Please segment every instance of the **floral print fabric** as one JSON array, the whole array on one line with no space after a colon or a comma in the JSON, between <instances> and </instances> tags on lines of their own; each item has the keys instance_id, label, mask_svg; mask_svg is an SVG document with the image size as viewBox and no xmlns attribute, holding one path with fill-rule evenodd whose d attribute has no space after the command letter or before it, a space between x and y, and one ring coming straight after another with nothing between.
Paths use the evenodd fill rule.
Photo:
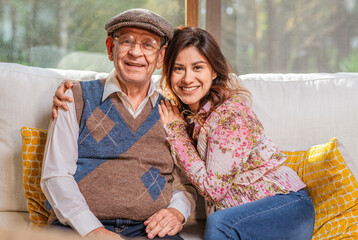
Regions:
<instances>
[{"instance_id":1,"label":"floral print fabric","mask_svg":"<svg viewBox=\"0 0 358 240\"><path fill-rule=\"evenodd\" d=\"M290 191L298 191L306 186L292 169L282 165L286 158L264 134L262 125L252 110L237 96L233 96L212 112L202 125L196 122L193 133L193 138L198 141L196 148L187 133L185 121L175 121L164 125L168 135L167 139L171 147L172 153L180 162L190 180L207 201L207 211L209 215L212 211L235 206L277 194L284 194ZM208 102L201 111L210 110L210 102Z\"/></svg>"}]
</instances>

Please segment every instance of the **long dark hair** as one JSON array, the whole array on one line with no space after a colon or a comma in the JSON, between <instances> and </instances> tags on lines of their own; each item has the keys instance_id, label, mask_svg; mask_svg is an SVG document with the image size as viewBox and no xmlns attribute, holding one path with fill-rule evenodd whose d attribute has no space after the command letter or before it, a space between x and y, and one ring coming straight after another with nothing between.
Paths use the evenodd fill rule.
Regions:
<instances>
[{"instance_id":1,"label":"long dark hair","mask_svg":"<svg viewBox=\"0 0 358 240\"><path fill-rule=\"evenodd\" d=\"M205 57L217 75L217 76L213 81L211 88L205 97L200 100L199 111L207 101L212 100L212 106L210 110L204 114L206 116L196 116L202 119L200 120L206 119L206 117L233 94L240 94L245 98L250 98L250 93L245 89L239 85L238 81L233 80L229 75L232 71L228 62L222 53L219 46L212 35L206 31L200 28L184 27L177 27L175 30L173 39L169 43L165 54L163 67L162 80L169 91L174 98L178 105L179 109L185 113L186 117L190 111L189 107L178 98L173 91L170 80L172 75L174 65L178 54L184 49L188 47L193 46Z\"/></svg>"}]
</instances>

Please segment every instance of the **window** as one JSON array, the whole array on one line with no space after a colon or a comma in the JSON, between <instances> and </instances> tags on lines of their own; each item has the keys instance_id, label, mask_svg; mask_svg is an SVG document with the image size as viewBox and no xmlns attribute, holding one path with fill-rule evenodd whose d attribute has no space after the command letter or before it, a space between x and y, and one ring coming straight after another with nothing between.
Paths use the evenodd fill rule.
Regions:
<instances>
[{"instance_id":1,"label":"window","mask_svg":"<svg viewBox=\"0 0 358 240\"><path fill-rule=\"evenodd\" d=\"M0 61L19 63L26 65L43 67L100 71L109 72L113 67L113 63L108 60L105 44L106 33L104 29L105 23L112 17L119 13L131 8L145 8L160 14L175 26L184 24L185 18L185 2L181 0L173 0L169 1L161 0L80 0L34 0L30 1L24 0L2 0L0 4Z\"/></svg>"},{"instance_id":2,"label":"window","mask_svg":"<svg viewBox=\"0 0 358 240\"><path fill-rule=\"evenodd\" d=\"M200 15L199 26L209 29L213 22L208 26L207 22L214 18L214 23L221 21L220 38L222 50L236 72L241 74L250 73L279 72L285 73L294 72L336 72L343 71L358 72L358 0L352 0L233 0L202 0L199 7ZM209 3L213 3L221 2L221 11L210 11L211 16L206 16Z\"/></svg>"},{"instance_id":3,"label":"window","mask_svg":"<svg viewBox=\"0 0 358 240\"><path fill-rule=\"evenodd\" d=\"M104 42L106 36L104 25L109 18L125 10L138 7L147 8L160 14L175 26L185 24L185 3L188 3L189 11L198 6L198 26L209 30L220 42L223 52L236 72L240 74L251 73L279 72L283 73L296 72L358 72L358 0L210 0L83 0L0 0L0 61L19 63L34 66L69 69L82 69L109 72L114 65L108 60Z\"/></svg>"}]
</instances>

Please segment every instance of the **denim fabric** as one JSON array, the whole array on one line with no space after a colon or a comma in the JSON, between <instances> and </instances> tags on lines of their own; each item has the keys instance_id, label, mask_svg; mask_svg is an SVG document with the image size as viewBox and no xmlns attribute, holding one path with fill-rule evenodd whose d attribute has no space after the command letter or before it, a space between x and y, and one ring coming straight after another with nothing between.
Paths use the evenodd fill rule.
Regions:
<instances>
[{"instance_id":1,"label":"denim fabric","mask_svg":"<svg viewBox=\"0 0 358 240\"><path fill-rule=\"evenodd\" d=\"M274 240L307 240L311 239L313 233L315 217L314 206L306 190L304 189L297 192L291 192L288 194L280 194L262 199L253 202L222 210L215 212L208 217L205 230L204 240L232 239L241 240Z\"/></svg>"},{"instance_id":2,"label":"denim fabric","mask_svg":"<svg viewBox=\"0 0 358 240\"><path fill-rule=\"evenodd\" d=\"M142 239L147 239L145 229L146 227L143 222L139 221L135 221L126 219L117 219L113 220L100 220L101 222L107 230L114 232L118 234L123 237L129 238ZM157 236L153 239L172 240L183 240L183 239L179 234L179 233L173 236L166 236L162 238L161 238ZM65 229L66 230L73 231L73 229L69 226L64 225L62 224L57 220L51 224L51 227L60 227Z\"/></svg>"}]
</instances>

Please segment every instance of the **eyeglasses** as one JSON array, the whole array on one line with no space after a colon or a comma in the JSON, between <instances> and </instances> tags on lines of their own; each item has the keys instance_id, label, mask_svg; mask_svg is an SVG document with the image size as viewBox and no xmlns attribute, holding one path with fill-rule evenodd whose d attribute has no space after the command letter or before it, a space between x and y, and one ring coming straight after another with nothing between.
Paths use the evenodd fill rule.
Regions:
<instances>
[{"instance_id":1,"label":"eyeglasses","mask_svg":"<svg viewBox=\"0 0 358 240\"><path fill-rule=\"evenodd\" d=\"M135 44L139 44L140 48L144 55L149 56L153 55L153 54L157 53L160 48L159 45L156 40L150 38L146 38L141 41L143 42L136 42L133 36L131 35L124 35L120 36L114 36L114 38L119 44L119 51L124 52L126 52L134 48Z\"/></svg>"}]
</instances>

